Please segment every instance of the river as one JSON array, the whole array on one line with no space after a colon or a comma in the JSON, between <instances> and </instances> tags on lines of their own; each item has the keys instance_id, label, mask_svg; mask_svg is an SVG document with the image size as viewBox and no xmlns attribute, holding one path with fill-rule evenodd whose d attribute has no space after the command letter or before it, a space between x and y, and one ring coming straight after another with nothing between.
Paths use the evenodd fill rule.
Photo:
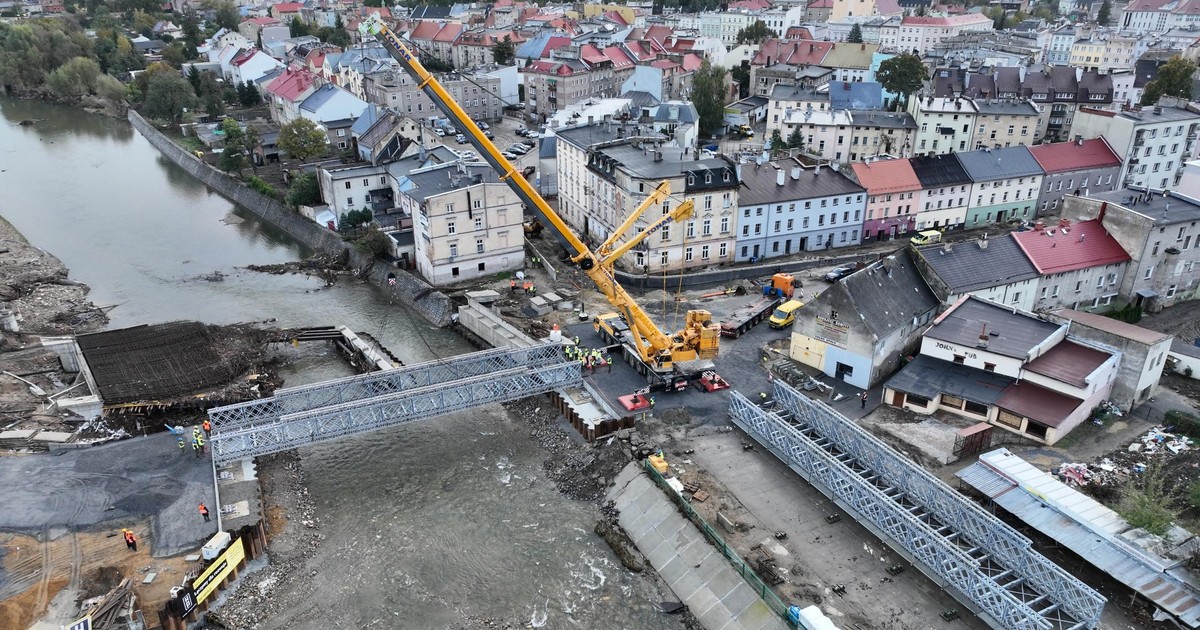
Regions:
<instances>
[{"instance_id":1,"label":"river","mask_svg":"<svg viewBox=\"0 0 1200 630\"><path fill-rule=\"evenodd\" d=\"M598 515L593 506L564 498L541 473L545 456L523 426L490 408L302 450L302 460L327 540L304 569L317 575L312 590L280 593L292 607L271 628L451 627L469 617L495 618L551 628L678 628L678 623L651 610L660 597L654 585L623 570L592 528ZM436 329L373 286L344 280L330 289L302 276L275 276L244 271L244 265L286 262L309 254L304 247L215 194L164 158L125 122L54 105L0 98L0 213L33 243L64 260L74 279L90 284L96 305L111 306L111 328L183 319L219 324L276 319L279 326L343 325L373 334L409 364L471 350L450 331ZM347 370L326 347L311 345L291 352L284 376L290 386L345 375ZM220 282L203 279L215 271L226 275Z\"/></svg>"}]
</instances>

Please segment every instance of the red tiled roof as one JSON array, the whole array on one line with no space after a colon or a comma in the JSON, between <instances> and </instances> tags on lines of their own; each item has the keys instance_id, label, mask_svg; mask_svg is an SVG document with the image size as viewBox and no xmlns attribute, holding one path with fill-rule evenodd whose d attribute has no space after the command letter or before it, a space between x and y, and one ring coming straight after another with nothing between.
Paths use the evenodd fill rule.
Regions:
<instances>
[{"instance_id":1,"label":"red tiled roof","mask_svg":"<svg viewBox=\"0 0 1200 630\"><path fill-rule=\"evenodd\" d=\"M273 5L272 10L278 13L299 13L303 7L303 4L299 2L289 2L287 3L280 3Z\"/></svg>"},{"instance_id":2,"label":"red tiled roof","mask_svg":"<svg viewBox=\"0 0 1200 630\"><path fill-rule=\"evenodd\" d=\"M961 15L954 15L945 17L925 16L907 16L902 19L902 25L909 26L943 26L941 27L968 25L977 23L992 22L992 19L977 13L966 13Z\"/></svg>"},{"instance_id":3,"label":"red tiled roof","mask_svg":"<svg viewBox=\"0 0 1200 630\"><path fill-rule=\"evenodd\" d=\"M392 20L392 15L388 7L363 7L360 14L364 17L374 14L378 14L381 19L388 20Z\"/></svg>"},{"instance_id":4,"label":"red tiled roof","mask_svg":"<svg viewBox=\"0 0 1200 630\"><path fill-rule=\"evenodd\" d=\"M1056 345L1033 361L1024 366L1026 370L1081 388L1086 388L1088 384L1086 378L1113 356L1106 352L1084 346L1068 340L1064 340Z\"/></svg>"},{"instance_id":5,"label":"red tiled roof","mask_svg":"<svg viewBox=\"0 0 1200 630\"><path fill-rule=\"evenodd\" d=\"M1145 345L1154 345L1172 337L1170 334L1155 331L1108 317L1104 315L1068 309L1052 311L1052 314L1066 319L1078 324L1132 340Z\"/></svg>"},{"instance_id":6,"label":"red tiled roof","mask_svg":"<svg viewBox=\"0 0 1200 630\"><path fill-rule=\"evenodd\" d=\"M279 25L283 23L279 20L272 17L256 17L243 20L243 22L250 22L260 26L264 26Z\"/></svg>"},{"instance_id":7,"label":"red tiled roof","mask_svg":"<svg viewBox=\"0 0 1200 630\"><path fill-rule=\"evenodd\" d=\"M655 68L664 69L671 69L675 68L680 67L678 63L667 59L658 59L660 60L653 61L650 65Z\"/></svg>"},{"instance_id":8,"label":"red tiled roof","mask_svg":"<svg viewBox=\"0 0 1200 630\"><path fill-rule=\"evenodd\" d=\"M608 20L614 22L618 24L627 26L628 22L624 18L619 11L609 11L603 14L603 17Z\"/></svg>"},{"instance_id":9,"label":"red tiled roof","mask_svg":"<svg viewBox=\"0 0 1200 630\"><path fill-rule=\"evenodd\" d=\"M317 77L307 70L289 68L273 80L267 87L267 91L285 100L294 101L298 100L311 88L315 86Z\"/></svg>"},{"instance_id":10,"label":"red tiled roof","mask_svg":"<svg viewBox=\"0 0 1200 630\"><path fill-rule=\"evenodd\" d=\"M806 27L796 26L788 27L785 38L790 40L795 39L814 39L810 30ZM829 0L815 0L818 2L829 2ZM814 4L809 4L809 9L814 8Z\"/></svg>"},{"instance_id":11,"label":"red tiled roof","mask_svg":"<svg viewBox=\"0 0 1200 630\"><path fill-rule=\"evenodd\" d=\"M703 61L702 57L693 53L685 54L682 60L682 65L685 71L695 71L701 68Z\"/></svg>"},{"instance_id":12,"label":"red tiled roof","mask_svg":"<svg viewBox=\"0 0 1200 630\"><path fill-rule=\"evenodd\" d=\"M461 24L451 23L442 27L433 39L434 41L443 42L453 42L464 28Z\"/></svg>"},{"instance_id":13,"label":"red tiled roof","mask_svg":"<svg viewBox=\"0 0 1200 630\"><path fill-rule=\"evenodd\" d=\"M244 51L232 60L232 64L240 67L241 66L255 56L258 51L254 48L251 48Z\"/></svg>"},{"instance_id":14,"label":"red tiled roof","mask_svg":"<svg viewBox=\"0 0 1200 630\"><path fill-rule=\"evenodd\" d=\"M620 69L630 67L634 65L634 60L629 57L629 55L618 46L608 46L602 51L606 58L612 62L614 68Z\"/></svg>"},{"instance_id":15,"label":"red tiled roof","mask_svg":"<svg viewBox=\"0 0 1200 630\"><path fill-rule=\"evenodd\" d=\"M894 159L875 161L871 163L856 162L851 165L860 184L867 189L869 195L887 194L898 192L921 190L922 186L908 159Z\"/></svg>"},{"instance_id":16,"label":"red tiled roof","mask_svg":"<svg viewBox=\"0 0 1200 630\"><path fill-rule=\"evenodd\" d=\"M1057 427L1078 408L1082 401L1039 386L1025 380L1007 387L996 402L997 406L1050 427Z\"/></svg>"},{"instance_id":17,"label":"red tiled roof","mask_svg":"<svg viewBox=\"0 0 1200 630\"><path fill-rule=\"evenodd\" d=\"M570 37L560 36L553 36L548 39L545 47L539 56L542 58L548 57L551 51L569 45L571 41Z\"/></svg>"},{"instance_id":18,"label":"red tiled roof","mask_svg":"<svg viewBox=\"0 0 1200 630\"><path fill-rule=\"evenodd\" d=\"M809 40L783 40L776 38L772 38L765 41L753 59L752 64L763 66L776 63L784 63L794 65L820 65L829 51L833 47L833 43Z\"/></svg>"},{"instance_id":19,"label":"red tiled roof","mask_svg":"<svg viewBox=\"0 0 1200 630\"><path fill-rule=\"evenodd\" d=\"M1028 147L1035 159L1047 173L1052 173L1118 166L1122 165L1122 159L1113 151L1103 137L1083 141L1081 145L1074 142L1062 142Z\"/></svg>"},{"instance_id":20,"label":"red tiled roof","mask_svg":"<svg viewBox=\"0 0 1200 630\"><path fill-rule=\"evenodd\" d=\"M580 59L590 64L600 63L607 60L606 54L591 44L586 44L580 48Z\"/></svg>"},{"instance_id":21,"label":"red tiled roof","mask_svg":"<svg viewBox=\"0 0 1200 630\"><path fill-rule=\"evenodd\" d=\"M758 10L770 8L771 4L766 0L739 0L729 4L728 9L731 10L745 9L752 10Z\"/></svg>"},{"instance_id":22,"label":"red tiled roof","mask_svg":"<svg viewBox=\"0 0 1200 630\"><path fill-rule=\"evenodd\" d=\"M436 22L426 21L421 21L413 29L409 36L410 39L432 40L437 34L441 27Z\"/></svg>"},{"instance_id":23,"label":"red tiled roof","mask_svg":"<svg viewBox=\"0 0 1200 630\"><path fill-rule=\"evenodd\" d=\"M1058 226L1048 226L1040 231L1015 232L1011 235L1038 271L1044 275L1131 261L1130 257L1120 245L1096 219L1069 225L1065 235Z\"/></svg>"}]
</instances>

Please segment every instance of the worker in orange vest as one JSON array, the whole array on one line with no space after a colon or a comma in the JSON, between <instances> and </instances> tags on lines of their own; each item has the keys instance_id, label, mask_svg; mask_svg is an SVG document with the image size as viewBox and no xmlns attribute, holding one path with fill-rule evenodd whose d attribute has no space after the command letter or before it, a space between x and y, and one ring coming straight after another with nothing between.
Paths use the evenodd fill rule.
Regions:
<instances>
[{"instance_id":1,"label":"worker in orange vest","mask_svg":"<svg viewBox=\"0 0 1200 630\"><path fill-rule=\"evenodd\" d=\"M211 435L211 424L209 420L205 419L202 424L203 429L206 437Z\"/></svg>"},{"instance_id":2,"label":"worker in orange vest","mask_svg":"<svg viewBox=\"0 0 1200 630\"><path fill-rule=\"evenodd\" d=\"M515 293L517 286L516 279L514 278L510 278L510 293Z\"/></svg>"},{"instance_id":3,"label":"worker in orange vest","mask_svg":"<svg viewBox=\"0 0 1200 630\"><path fill-rule=\"evenodd\" d=\"M202 501L199 505L199 511L203 518L205 522L210 522L209 511L206 505Z\"/></svg>"},{"instance_id":4,"label":"worker in orange vest","mask_svg":"<svg viewBox=\"0 0 1200 630\"><path fill-rule=\"evenodd\" d=\"M123 532L124 538L128 549L135 552L137 551L137 541L136 537L132 531L128 529L124 529Z\"/></svg>"}]
</instances>

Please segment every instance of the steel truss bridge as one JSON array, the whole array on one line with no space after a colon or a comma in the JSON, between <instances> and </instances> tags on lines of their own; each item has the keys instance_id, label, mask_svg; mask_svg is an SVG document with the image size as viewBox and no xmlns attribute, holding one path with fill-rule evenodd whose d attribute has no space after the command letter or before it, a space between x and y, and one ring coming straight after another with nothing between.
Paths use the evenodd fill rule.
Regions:
<instances>
[{"instance_id":1,"label":"steel truss bridge","mask_svg":"<svg viewBox=\"0 0 1200 630\"><path fill-rule=\"evenodd\" d=\"M210 442L215 463L219 465L243 458L264 455L493 403L510 401L583 383L580 362L566 360L559 345L545 345L519 349L503 348L482 351L390 370L278 390L273 397L210 409L208 413L212 427Z\"/></svg>"},{"instance_id":2,"label":"steel truss bridge","mask_svg":"<svg viewBox=\"0 0 1200 630\"><path fill-rule=\"evenodd\" d=\"M991 626L1008 630L1073 630L1097 628L1106 598L1032 549L1030 540L826 405L809 398L778 380L774 382L776 409L767 412L734 390L729 408L733 422L897 551Z\"/></svg>"}]
</instances>

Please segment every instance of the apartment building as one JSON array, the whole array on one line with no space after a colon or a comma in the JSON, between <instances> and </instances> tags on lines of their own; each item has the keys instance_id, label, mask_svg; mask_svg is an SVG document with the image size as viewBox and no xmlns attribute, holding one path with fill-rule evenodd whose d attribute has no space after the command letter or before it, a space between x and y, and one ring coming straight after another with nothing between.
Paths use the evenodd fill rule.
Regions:
<instances>
[{"instance_id":1,"label":"apartment building","mask_svg":"<svg viewBox=\"0 0 1200 630\"><path fill-rule=\"evenodd\" d=\"M1009 233L993 237L981 236L973 241L938 244L912 248L914 260L920 273L943 305L951 306L966 296L973 296L1031 313L1035 308L1037 285L1041 276Z\"/></svg>"},{"instance_id":2,"label":"apartment building","mask_svg":"<svg viewBox=\"0 0 1200 630\"><path fill-rule=\"evenodd\" d=\"M1200 23L1200 15L1191 3L1174 0L1133 0L1121 11L1119 25L1120 29L1141 32L1165 32L1173 29L1194 27Z\"/></svg>"},{"instance_id":3,"label":"apartment building","mask_svg":"<svg viewBox=\"0 0 1200 630\"><path fill-rule=\"evenodd\" d=\"M418 120L441 115L440 111L411 78L408 74L395 68L364 75L362 82L362 90L367 102L386 107ZM454 72L441 75L439 81L473 120L491 122L499 120L503 113L503 104L498 95L501 91L500 78L481 73L465 74Z\"/></svg>"},{"instance_id":4,"label":"apartment building","mask_svg":"<svg viewBox=\"0 0 1200 630\"><path fill-rule=\"evenodd\" d=\"M807 168L792 160L744 168L742 172L742 188L739 192L735 262L754 261L806 251L817 251L861 244L860 231L866 204L866 190L836 169L819 167Z\"/></svg>"},{"instance_id":5,"label":"apartment building","mask_svg":"<svg viewBox=\"0 0 1200 630\"><path fill-rule=\"evenodd\" d=\"M919 155L938 155L972 150L973 146L973 130L978 112L975 101L969 98L954 97L950 98L929 96L922 99L919 95L912 95L908 109L913 113L917 129L914 145L914 152Z\"/></svg>"},{"instance_id":6,"label":"apartment building","mask_svg":"<svg viewBox=\"0 0 1200 630\"><path fill-rule=\"evenodd\" d=\"M912 153L913 139L917 126L912 117L905 113L893 113L873 111L833 110L809 109L809 103L802 109L785 109L778 123L772 121L778 114L773 110L768 118L767 135L778 129L785 140L796 129L800 129L806 152L822 159L838 162L850 162L886 154L907 155Z\"/></svg>"},{"instance_id":7,"label":"apartment building","mask_svg":"<svg viewBox=\"0 0 1200 630\"><path fill-rule=\"evenodd\" d=\"M1072 46L1069 59L1069 65L1089 70L1094 70L1109 73L1115 70L1132 69L1141 51L1138 50L1138 39L1133 37L1105 36L1094 35L1089 38L1076 41Z\"/></svg>"},{"instance_id":8,"label":"apartment building","mask_svg":"<svg viewBox=\"0 0 1200 630\"><path fill-rule=\"evenodd\" d=\"M1016 146L1031 146L1040 141L1040 110L1029 100L980 99L975 101L977 113L972 144L974 149L1011 147Z\"/></svg>"},{"instance_id":9,"label":"apartment building","mask_svg":"<svg viewBox=\"0 0 1200 630\"><path fill-rule=\"evenodd\" d=\"M916 224L917 198L923 187L907 159L868 160L851 164L856 179L867 191L867 201L863 233L863 241L873 238L877 240L894 239L913 230Z\"/></svg>"},{"instance_id":10,"label":"apartment building","mask_svg":"<svg viewBox=\"0 0 1200 630\"><path fill-rule=\"evenodd\" d=\"M441 286L522 268L524 263L523 209L520 200L488 165L468 166L459 163L440 165L408 173L410 184L400 193L399 206L414 218L415 257L418 271L432 285Z\"/></svg>"},{"instance_id":11,"label":"apartment building","mask_svg":"<svg viewBox=\"0 0 1200 630\"><path fill-rule=\"evenodd\" d=\"M1005 223L1016 220L1033 219L1036 213L1038 196L1044 171L1026 146L1015 146L1005 148L981 150L956 154L957 159L972 182L968 195L969 207L965 216L965 227L969 229Z\"/></svg>"},{"instance_id":12,"label":"apartment building","mask_svg":"<svg viewBox=\"0 0 1200 630\"><path fill-rule=\"evenodd\" d=\"M633 74L635 62L620 46L608 46L601 49L589 44L583 46L569 45L553 50L550 59L534 61L520 69L526 90L526 112L544 121L558 109L594 98L614 97L619 94L620 86Z\"/></svg>"},{"instance_id":13,"label":"apartment building","mask_svg":"<svg viewBox=\"0 0 1200 630\"><path fill-rule=\"evenodd\" d=\"M967 32L978 31L994 31L993 21L986 16L978 13L965 13L957 15L940 17L928 16L907 16L902 18L897 29L881 29L880 48L917 52L922 55L941 45L945 39Z\"/></svg>"},{"instance_id":14,"label":"apartment building","mask_svg":"<svg viewBox=\"0 0 1200 630\"><path fill-rule=\"evenodd\" d=\"M963 225L970 200L969 194L972 182L959 161L954 155L913 156L909 161L914 173L923 186L917 200L916 230L957 227Z\"/></svg>"},{"instance_id":15,"label":"apartment building","mask_svg":"<svg viewBox=\"0 0 1200 630\"><path fill-rule=\"evenodd\" d=\"M1063 197L1070 195L1087 195L1091 192L1107 192L1117 188L1121 179L1120 174L1123 162L1102 137L1093 139L1037 145L1029 150L1045 173L1037 201L1037 216L1058 213Z\"/></svg>"},{"instance_id":16,"label":"apartment building","mask_svg":"<svg viewBox=\"0 0 1200 630\"><path fill-rule=\"evenodd\" d=\"M1073 223L1063 218L1057 225L1036 223L1034 230L1012 233L1013 237L1039 273L1035 311L1063 308L1104 312L1115 306L1123 279L1129 267L1131 258L1121 245L1097 219Z\"/></svg>"},{"instance_id":17,"label":"apartment building","mask_svg":"<svg viewBox=\"0 0 1200 630\"><path fill-rule=\"evenodd\" d=\"M1174 188L1184 171L1184 162L1196 156L1196 140L1200 132L1200 115L1183 107L1164 105L1117 112L1084 107L1076 114L1073 128L1078 137L1086 139L1104 137L1115 153L1125 157L1119 180L1121 187L1135 187L1161 190Z\"/></svg>"},{"instance_id":18,"label":"apartment building","mask_svg":"<svg viewBox=\"0 0 1200 630\"><path fill-rule=\"evenodd\" d=\"M701 158L691 150L661 145L666 139L647 125L623 124L599 122L591 125L555 130L560 214L578 233L597 242L607 239L656 186L665 180L671 185L672 199L649 211L635 226L635 231L646 227L653 218L666 214L681 198L692 201L695 208L691 219L682 224L665 225L618 261L617 265L630 271L657 272L674 271L733 261L737 226L740 176L738 166L724 158Z\"/></svg>"}]
</instances>

